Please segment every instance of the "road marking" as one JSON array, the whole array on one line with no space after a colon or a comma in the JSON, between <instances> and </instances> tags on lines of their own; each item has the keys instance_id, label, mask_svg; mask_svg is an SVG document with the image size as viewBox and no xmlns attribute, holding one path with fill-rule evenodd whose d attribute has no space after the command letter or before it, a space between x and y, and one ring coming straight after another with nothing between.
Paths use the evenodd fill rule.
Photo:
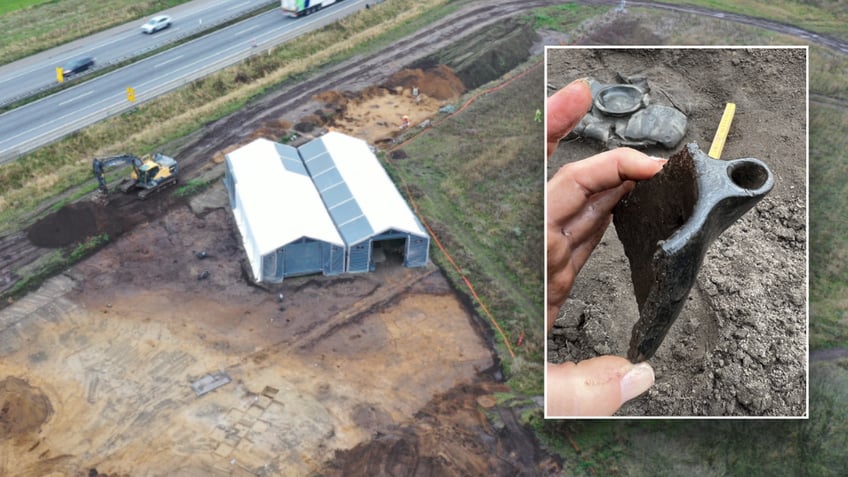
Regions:
<instances>
[{"instance_id":1,"label":"road marking","mask_svg":"<svg viewBox=\"0 0 848 477\"><path fill-rule=\"evenodd\" d=\"M58 106L60 106L76 101L93 93L93 90L88 92L80 95L68 100L58 103Z\"/></svg>"},{"instance_id":2,"label":"road marking","mask_svg":"<svg viewBox=\"0 0 848 477\"><path fill-rule=\"evenodd\" d=\"M74 117L77 118L70 121L74 124L85 123L88 117L95 116L103 113L101 110L95 110L91 113L80 116L80 111L97 107L104 102L111 101L123 101L125 97L122 90L118 95L113 94L105 96L100 100L96 102L87 104L85 107L77 111L73 111L45 122L40 125L45 126L49 126L56 123L65 123L67 118ZM24 143L40 140L40 138L54 134L56 130L48 130L32 137L24 141ZM4 139L0 140L0 144L7 143L31 132L29 129ZM0 156L9 151L13 150L15 146L0 149ZM90 91L81 95L77 98L90 95L93 91ZM11 111L3 114L4 115L11 113ZM41 100L29 104L35 104ZM118 100L114 100L117 95ZM60 133L59 137L64 136ZM77 87L85 86L84 84Z\"/></svg>"},{"instance_id":3,"label":"road marking","mask_svg":"<svg viewBox=\"0 0 848 477\"><path fill-rule=\"evenodd\" d=\"M68 133L59 133L56 137L60 138L91 123L86 123L90 117L104 116L104 111L100 110L82 114L80 110L75 110L41 123L38 127L43 131L23 141L23 144L37 142L42 138L57 134L57 129L44 131L44 127L49 127L57 123L63 123L82 124L82 126L72 128ZM270 36L283 29L292 29L282 37L289 36L282 43L289 41L303 33L312 24L325 19L324 12L339 13L359 7L359 3L348 3L340 8L326 9L306 20L292 20L263 32L259 36ZM221 61L217 57L226 56L233 50L245 48L243 44L235 44L220 51L190 63L181 65L169 73L174 73L191 68L198 64ZM29 130L25 130L0 139L0 157L11 151L20 150L20 144L12 144L15 140L33 132ZM122 88L119 93L106 95L92 103L86 104L84 110L89 110L107 102L113 102L106 108L110 108L121 102L126 102L125 92ZM23 109L31 109L33 105L48 101L58 95L76 88L81 88L92 84L87 82L68 90L39 99L23 107L0 114L0 118L17 113ZM155 89L183 80L178 78L162 82ZM139 88L161 80L157 78L153 78L136 86ZM90 90L85 95L91 94Z\"/></svg>"},{"instance_id":4,"label":"road marking","mask_svg":"<svg viewBox=\"0 0 848 477\"><path fill-rule=\"evenodd\" d=\"M249 1L245 1L247 2L243 2L230 7L225 10L227 11L231 11L239 8L244 5L246 5L250 3Z\"/></svg>"},{"instance_id":5,"label":"road marking","mask_svg":"<svg viewBox=\"0 0 848 477\"><path fill-rule=\"evenodd\" d=\"M257 24L239 32L235 33L234 37L235 36L237 37L243 34L251 31L255 29L260 27L262 25Z\"/></svg>"},{"instance_id":6,"label":"road marking","mask_svg":"<svg viewBox=\"0 0 848 477\"><path fill-rule=\"evenodd\" d=\"M154 68L158 68L178 60L184 56L185 55L179 55L179 56L154 65Z\"/></svg>"}]
</instances>

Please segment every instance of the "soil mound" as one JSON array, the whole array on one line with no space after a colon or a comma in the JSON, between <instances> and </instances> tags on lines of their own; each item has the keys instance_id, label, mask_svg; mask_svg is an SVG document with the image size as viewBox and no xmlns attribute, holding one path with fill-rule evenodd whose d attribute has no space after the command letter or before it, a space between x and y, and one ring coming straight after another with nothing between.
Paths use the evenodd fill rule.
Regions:
<instances>
[{"instance_id":1,"label":"soil mound","mask_svg":"<svg viewBox=\"0 0 848 477\"><path fill-rule=\"evenodd\" d=\"M34 245L55 248L81 242L91 237L97 236L105 233L112 237L116 236L123 232L128 225L122 216L112 208L88 201L84 201L67 205L58 211L43 218L31 226L27 231L27 237Z\"/></svg>"},{"instance_id":2,"label":"soil mound","mask_svg":"<svg viewBox=\"0 0 848 477\"><path fill-rule=\"evenodd\" d=\"M0 440L7 439L37 430L49 418L53 411L49 399L37 388L31 386L27 381L14 377L8 377L0 381Z\"/></svg>"},{"instance_id":3,"label":"soil mound","mask_svg":"<svg viewBox=\"0 0 848 477\"><path fill-rule=\"evenodd\" d=\"M465 87L461 79L448 67L444 65L439 65L425 70L420 68L402 70L392 75L383 86L393 91L397 86L407 89L418 88L421 93L438 100L449 100L457 97L466 91Z\"/></svg>"},{"instance_id":4,"label":"soil mound","mask_svg":"<svg viewBox=\"0 0 848 477\"><path fill-rule=\"evenodd\" d=\"M465 87L473 89L500 77L528 59L531 54L531 49L538 36L530 21L514 18L510 18L486 28L474 35L412 65L412 69L419 68L428 70L435 65L447 65L446 69L455 72Z\"/></svg>"}]
</instances>

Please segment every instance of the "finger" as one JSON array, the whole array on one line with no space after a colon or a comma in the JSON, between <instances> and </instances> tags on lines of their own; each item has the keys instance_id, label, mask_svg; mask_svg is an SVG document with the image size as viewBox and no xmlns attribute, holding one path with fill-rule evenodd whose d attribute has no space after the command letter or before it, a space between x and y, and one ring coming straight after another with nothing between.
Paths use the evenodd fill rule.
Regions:
<instances>
[{"instance_id":1,"label":"finger","mask_svg":"<svg viewBox=\"0 0 848 477\"><path fill-rule=\"evenodd\" d=\"M554 152L559 141L573 129L592 106L592 95L588 83L584 78L572 82L547 99L546 105L548 157Z\"/></svg>"},{"instance_id":2,"label":"finger","mask_svg":"<svg viewBox=\"0 0 848 477\"><path fill-rule=\"evenodd\" d=\"M567 363L560 365L548 365L546 380L546 395L547 417L594 416L609 416L616 412L625 402L638 396L651 387L654 382L654 373L649 364L645 362L634 365L622 357L614 356L602 356L583 361L577 364Z\"/></svg>"},{"instance_id":3,"label":"finger","mask_svg":"<svg viewBox=\"0 0 848 477\"><path fill-rule=\"evenodd\" d=\"M612 218L610 215L602 226L596 229L594 234L585 238L583 242L578 245L572 250L571 265L576 276L588 260L595 248L602 238Z\"/></svg>"},{"instance_id":4,"label":"finger","mask_svg":"<svg viewBox=\"0 0 848 477\"><path fill-rule=\"evenodd\" d=\"M636 181L649 179L661 170L666 161L665 159L653 158L641 152L628 148L618 148L613 150L604 152L586 159L565 165L559 170L549 182L548 188L549 198L555 190L563 189L567 192L574 192L572 187L567 186L576 182L585 198L599 192L616 187L628 180Z\"/></svg>"},{"instance_id":5,"label":"finger","mask_svg":"<svg viewBox=\"0 0 848 477\"><path fill-rule=\"evenodd\" d=\"M569 270L570 264L565 267L553 273L548 277L547 290L547 302L549 310L553 309L553 313L549 313L548 318L548 323L549 329L553 323L559 310L565 302L569 295L571 289L573 285L576 272Z\"/></svg>"},{"instance_id":6,"label":"finger","mask_svg":"<svg viewBox=\"0 0 848 477\"><path fill-rule=\"evenodd\" d=\"M560 217L560 222L553 220L549 221L549 231L558 228L560 233L567 236L576 244L583 242L587 237L596 233L598 228L605 228L613 209L633 188L635 183L630 180L616 187L593 195L584 201L583 205L580 209L575 211L568 217Z\"/></svg>"}]
</instances>

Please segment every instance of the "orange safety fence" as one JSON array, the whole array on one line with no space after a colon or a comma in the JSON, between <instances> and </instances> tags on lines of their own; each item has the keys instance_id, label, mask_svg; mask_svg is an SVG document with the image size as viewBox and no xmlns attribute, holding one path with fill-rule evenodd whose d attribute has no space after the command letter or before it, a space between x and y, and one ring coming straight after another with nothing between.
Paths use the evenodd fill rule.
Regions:
<instances>
[{"instance_id":1,"label":"orange safety fence","mask_svg":"<svg viewBox=\"0 0 848 477\"><path fill-rule=\"evenodd\" d=\"M515 354L508 338L499 324L482 301L476 291L471 282L451 256L421 214L405 180L402 176L399 176L411 204L416 214L440 250L463 279L472 296L486 315L500 335L511 357L515 359ZM452 113L442 118L437 122L432 124L437 124L463 111L471 104L483 95L497 91L529 73L542 65L542 60L523 72L496 86L478 93L465 102L461 107ZM388 151L390 152L399 149L431 128L426 128Z\"/></svg>"}]
</instances>

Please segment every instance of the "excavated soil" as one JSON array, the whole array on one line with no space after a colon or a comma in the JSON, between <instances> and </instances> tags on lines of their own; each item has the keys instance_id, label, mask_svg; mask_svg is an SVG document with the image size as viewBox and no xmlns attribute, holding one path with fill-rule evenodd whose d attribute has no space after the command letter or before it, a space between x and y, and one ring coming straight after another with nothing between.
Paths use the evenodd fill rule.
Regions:
<instances>
[{"instance_id":1,"label":"excavated soil","mask_svg":"<svg viewBox=\"0 0 848 477\"><path fill-rule=\"evenodd\" d=\"M401 476L435 477L449 475L490 475L535 476L559 475L561 463L555 458L545 454L534 444L535 438L531 430L517 421L514 413L496 406L491 394L510 391L505 385L481 384L458 386L417 413L415 425L391 426L380 430L373 439L350 450L339 452L322 474L328 476L347 476L356 475L380 477ZM490 452L468 452L468 445L482 436L498 436Z\"/></svg>"},{"instance_id":2,"label":"excavated soil","mask_svg":"<svg viewBox=\"0 0 848 477\"><path fill-rule=\"evenodd\" d=\"M392 75L380 86L370 87L358 92L324 91L314 96L313 100L322 103L322 109L313 114L301 119L300 128L310 131L316 127L326 126L340 132L364 139L371 144L390 143L407 128L425 125L438 114L439 109L458 98L465 90L464 85L448 66L440 65L425 71L421 69L404 69Z\"/></svg>"},{"instance_id":3,"label":"excavated soil","mask_svg":"<svg viewBox=\"0 0 848 477\"><path fill-rule=\"evenodd\" d=\"M16 320L16 325L0 331L0 375L11 376L0 389L2 436L16 435L14 443L0 446L0 475L13 471L21 475L78 475L91 468L105 474L198 475L307 475L338 452L358 446L383 430L403 427L420 409L452 402L459 394L488 395L502 389L486 387L500 375L481 323L435 266L407 270L392 256L371 273L333 277L313 276L290 279L267 290L250 285L243 276L241 246L230 213L213 205L228 202L220 182L192 200L190 205L180 205L135 228L24 299L0 311L0 321ZM198 398L190 385L209 373L226 372L233 381ZM34 389L24 397L20 380L42 383L44 401ZM477 456L476 444L457 442L457 454ZM505 469L521 468L538 454L524 453ZM442 424L461 417L447 416Z\"/></svg>"},{"instance_id":4,"label":"excavated soil","mask_svg":"<svg viewBox=\"0 0 848 477\"><path fill-rule=\"evenodd\" d=\"M68 206L36 223L27 233L47 246L69 245L108 232L111 244L46 285L32 297L1 312L22 316L20 329L33 338L24 348L16 333L0 333L0 349L6 350L0 371L52 383L48 394L57 405L53 417L34 437L0 449L0 470L12 468L35 474L132 474L140 469L151 474L204 475L304 475L320 471L323 462L329 462L328 472L343 476L362 468L376 476L410 472L434 475L536 475L557 472L561 463L545 454L520 417L539 411L539 402L499 403L496 394L508 391L490 346L491 334L464 296L458 296L437 268L405 269L392 257L369 274L289 279L272 288L252 286L245 278L241 248L222 185L218 183L187 203L167 192L143 203L112 192L109 203L84 202ZM214 148L197 137L191 154L205 151L205 161L187 160L182 173L209 177L228 150L258 137L278 139L305 125L338 128L370 139L394 135L401 115L409 115L412 126L429 118L465 89L447 65L400 71L374 86L353 90L324 90L313 95L308 109L254 121L232 144L217 136ZM226 372L233 381L198 399L189 384L212 372Z\"/></svg>"},{"instance_id":5,"label":"excavated soil","mask_svg":"<svg viewBox=\"0 0 848 477\"><path fill-rule=\"evenodd\" d=\"M653 101L677 107L689 116L689 130L677 150L692 141L707 151L727 102L736 102L737 108L722 158L756 157L770 166L776 181L773 191L713 243L683 310L651 362L656 372L656 384L649 392L621 408L619 415L686 416L802 416L806 414L807 361L806 266L806 73L803 49L670 49L662 50L557 49L548 51L548 83L560 87L577 78L591 76L603 82L616 82L616 75L647 75ZM611 226L580 275L547 340L549 362L576 361L603 354L625 355L638 311L631 282L629 264L614 230ZM604 149L591 139L562 141L549 164L549 175L568 162L586 158ZM651 147L647 153L667 158L674 152Z\"/></svg>"},{"instance_id":6,"label":"excavated soil","mask_svg":"<svg viewBox=\"0 0 848 477\"><path fill-rule=\"evenodd\" d=\"M0 381L0 441L14 437L23 436L36 431L48 420L53 411L50 401L38 388L31 386L27 381L10 376Z\"/></svg>"},{"instance_id":7,"label":"excavated soil","mask_svg":"<svg viewBox=\"0 0 848 477\"><path fill-rule=\"evenodd\" d=\"M91 201L84 201L71 204L45 217L34 224L27 230L27 237L35 246L55 248L82 242L88 239L105 233L115 238L132 225L131 221L114 208L108 208Z\"/></svg>"}]
</instances>

